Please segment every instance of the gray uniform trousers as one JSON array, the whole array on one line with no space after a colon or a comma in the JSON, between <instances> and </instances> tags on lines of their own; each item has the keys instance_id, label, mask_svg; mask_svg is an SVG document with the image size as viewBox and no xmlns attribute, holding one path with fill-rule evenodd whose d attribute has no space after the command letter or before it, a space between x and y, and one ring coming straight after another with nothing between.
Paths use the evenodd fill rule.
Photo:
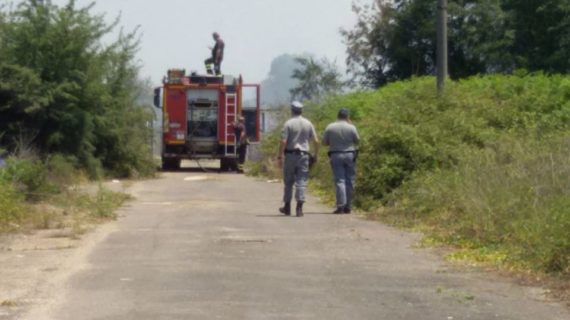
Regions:
<instances>
[{"instance_id":1,"label":"gray uniform trousers","mask_svg":"<svg viewBox=\"0 0 570 320\"><path fill-rule=\"evenodd\" d=\"M356 176L355 169L355 153L332 153L330 156L330 160L335 182L337 207L345 207L350 209L352 205L352 202Z\"/></svg>"},{"instance_id":2,"label":"gray uniform trousers","mask_svg":"<svg viewBox=\"0 0 570 320\"><path fill-rule=\"evenodd\" d=\"M305 202L305 194L309 171L309 154L285 153L285 159L283 167L284 187L284 195L283 202L291 202L293 195L293 185L295 185L295 198L297 202Z\"/></svg>"}]
</instances>

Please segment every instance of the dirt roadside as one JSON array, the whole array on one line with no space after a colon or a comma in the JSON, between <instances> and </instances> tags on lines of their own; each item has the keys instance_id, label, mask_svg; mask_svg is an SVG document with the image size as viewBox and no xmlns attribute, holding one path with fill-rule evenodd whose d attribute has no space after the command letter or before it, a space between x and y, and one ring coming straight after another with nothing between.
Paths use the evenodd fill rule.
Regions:
<instances>
[{"instance_id":1,"label":"dirt roadside","mask_svg":"<svg viewBox=\"0 0 570 320\"><path fill-rule=\"evenodd\" d=\"M117 223L112 221L102 224L97 224L81 226L86 230L80 235L68 228L64 229L35 230L22 233L0 235L0 320L11 320L16 319L33 307L36 308L54 301L58 293L63 292L68 276L87 267L86 258L93 248L111 233L116 230ZM104 184L106 188L116 191L126 192L126 188L132 184L115 181ZM92 186L93 192L97 191L97 186ZM117 213L121 217L121 209Z\"/></svg>"},{"instance_id":2,"label":"dirt roadside","mask_svg":"<svg viewBox=\"0 0 570 320\"><path fill-rule=\"evenodd\" d=\"M94 227L80 239L71 239L59 230L45 230L37 231L27 235L12 235L0 237L0 301L0 319L15 319L32 306L49 303L54 297L54 293L61 292L67 276L81 270L85 267L86 257L98 243L115 230L116 223L112 222L101 226Z\"/></svg>"}]
</instances>

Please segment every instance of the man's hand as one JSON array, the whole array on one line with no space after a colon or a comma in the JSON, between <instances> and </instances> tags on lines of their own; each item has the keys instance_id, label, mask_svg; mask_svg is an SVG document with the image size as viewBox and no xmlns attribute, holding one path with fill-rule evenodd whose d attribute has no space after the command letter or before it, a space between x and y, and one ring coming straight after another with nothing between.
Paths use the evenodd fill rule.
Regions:
<instances>
[{"instance_id":1,"label":"man's hand","mask_svg":"<svg viewBox=\"0 0 570 320\"><path fill-rule=\"evenodd\" d=\"M315 164L316 164L318 159L316 154L314 155L309 155L309 169L311 169L314 165Z\"/></svg>"},{"instance_id":2,"label":"man's hand","mask_svg":"<svg viewBox=\"0 0 570 320\"><path fill-rule=\"evenodd\" d=\"M280 142L279 150L277 158L279 168L283 169L283 158L285 153L285 149L287 141L286 139L282 139Z\"/></svg>"}]
</instances>

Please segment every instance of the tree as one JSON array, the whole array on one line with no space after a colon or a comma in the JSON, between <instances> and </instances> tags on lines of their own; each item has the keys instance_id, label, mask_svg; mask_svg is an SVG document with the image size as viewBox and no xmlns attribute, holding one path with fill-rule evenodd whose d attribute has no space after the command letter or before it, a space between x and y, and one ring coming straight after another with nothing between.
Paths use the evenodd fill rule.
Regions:
<instances>
[{"instance_id":1,"label":"tree","mask_svg":"<svg viewBox=\"0 0 570 320\"><path fill-rule=\"evenodd\" d=\"M502 0L503 6L509 17L509 25L515 32L514 41L510 49L516 57L518 66L532 71L541 70L551 73L565 73L570 72L570 4L567 0L518 1L514 0Z\"/></svg>"},{"instance_id":2,"label":"tree","mask_svg":"<svg viewBox=\"0 0 570 320\"><path fill-rule=\"evenodd\" d=\"M8 98L1 108L0 132L4 132L0 143L10 149L14 148L12 141L21 134L35 133L34 146L43 154L59 153L77 158L80 164L93 175L97 175L102 166L120 175L126 175L147 170L142 165L151 163L150 151L146 152L142 137L147 134L146 119L151 116L136 104L138 76L138 66L133 62L138 46L138 38L135 31L126 34L122 33L116 41L106 46L102 44L102 38L110 33L119 21L107 25L103 16L91 14L92 5L77 9L74 0L68 1L67 5L59 7L48 1L28 0L19 5L15 11L3 12L2 37L0 52L3 58L0 76L3 82L0 93Z\"/></svg>"},{"instance_id":3,"label":"tree","mask_svg":"<svg viewBox=\"0 0 570 320\"><path fill-rule=\"evenodd\" d=\"M450 0L448 9L449 17L449 73L452 78L461 78L476 74L503 72L512 72L520 67L532 71L540 70L563 73L570 71L570 63L568 56L570 45L570 4L564 0L530 1L504 0ZM436 2L432 0L374 0L366 4L355 2L352 8L357 16L357 22L353 29L341 31L347 46L347 65L351 74L365 85L375 87L383 85L387 82L417 76L435 74L436 25Z\"/></svg>"},{"instance_id":4,"label":"tree","mask_svg":"<svg viewBox=\"0 0 570 320\"><path fill-rule=\"evenodd\" d=\"M300 68L294 70L292 78L298 80L298 84L294 88L290 90L293 99L302 100L311 100L318 101L327 95L337 93L343 90L344 84L341 79L341 75L335 64L324 58L319 61L315 60L312 56L302 56L295 59L300 66Z\"/></svg>"},{"instance_id":5,"label":"tree","mask_svg":"<svg viewBox=\"0 0 570 320\"><path fill-rule=\"evenodd\" d=\"M352 30L341 29L341 33L347 46L347 58L346 63L350 74L364 85L375 87L384 84L388 81L385 71L389 70L389 59L387 53L388 36L392 31L394 18L397 12L395 7L383 0L375 0L370 4L361 4L354 2L352 8L357 17L357 22L355 26Z\"/></svg>"}]
</instances>

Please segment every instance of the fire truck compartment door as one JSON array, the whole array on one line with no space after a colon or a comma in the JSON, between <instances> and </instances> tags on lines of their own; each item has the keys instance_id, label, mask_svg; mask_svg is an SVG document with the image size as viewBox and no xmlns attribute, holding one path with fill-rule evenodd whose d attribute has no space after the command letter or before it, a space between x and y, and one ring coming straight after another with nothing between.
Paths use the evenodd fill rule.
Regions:
<instances>
[{"instance_id":1,"label":"fire truck compartment door","mask_svg":"<svg viewBox=\"0 0 570 320\"><path fill-rule=\"evenodd\" d=\"M242 115L244 116L245 120L246 131L250 142L259 142L260 140L261 121L260 104L260 84L243 84L242 105Z\"/></svg>"},{"instance_id":2,"label":"fire truck compartment door","mask_svg":"<svg viewBox=\"0 0 570 320\"><path fill-rule=\"evenodd\" d=\"M173 143L177 142L180 143L185 141L187 127L186 118L186 94L184 90L177 88L170 88L165 91L166 101L165 110L166 114L164 126L165 126L165 141Z\"/></svg>"}]
</instances>

